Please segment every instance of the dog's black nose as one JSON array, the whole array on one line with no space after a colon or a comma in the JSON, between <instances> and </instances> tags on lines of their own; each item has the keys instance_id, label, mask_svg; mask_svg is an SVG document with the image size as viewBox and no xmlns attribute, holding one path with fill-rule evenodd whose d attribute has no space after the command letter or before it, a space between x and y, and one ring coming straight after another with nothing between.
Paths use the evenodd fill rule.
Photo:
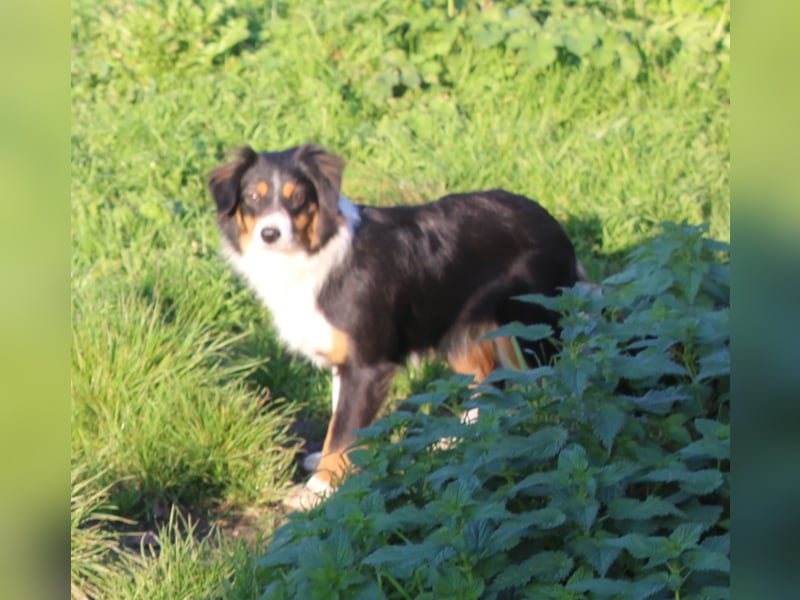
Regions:
<instances>
[{"instance_id":1,"label":"dog's black nose","mask_svg":"<svg viewBox=\"0 0 800 600\"><path fill-rule=\"evenodd\" d=\"M281 234L279 228L266 227L261 230L261 236L264 242L271 244L278 240Z\"/></svg>"}]
</instances>

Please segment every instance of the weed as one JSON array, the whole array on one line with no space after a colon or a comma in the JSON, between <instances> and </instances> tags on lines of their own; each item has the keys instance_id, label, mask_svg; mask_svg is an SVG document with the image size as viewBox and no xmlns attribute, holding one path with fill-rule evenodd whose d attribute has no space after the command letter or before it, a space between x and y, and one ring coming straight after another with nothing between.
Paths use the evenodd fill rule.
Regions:
<instances>
[{"instance_id":1,"label":"weed","mask_svg":"<svg viewBox=\"0 0 800 600\"><path fill-rule=\"evenodd\" d=\"M330 598L333 589L338 597L441 598L713 597L728 598L730 493L730 387L726 247L708 241L698 228L668 226L664 235L633 253L625 271L605 281L608 289L602 296L577 288L556 299L535 298L565 313L560 352L553 365L518 373L497 371L489 379L514 384L502 391L484 385L471 394L464 378L440 381L427 393L408 399L407 404L445 406L454 411L480 404L480 418L473 425L427 412L397 411L362 432L353 461L362 471L352 476L331 499L308 513L296 515L275 534L269 551L258 562L267 598ZM438 440L458 439L442 451ZM685 276L687 268L699 277Z\"/></svg>"}]
</instances>

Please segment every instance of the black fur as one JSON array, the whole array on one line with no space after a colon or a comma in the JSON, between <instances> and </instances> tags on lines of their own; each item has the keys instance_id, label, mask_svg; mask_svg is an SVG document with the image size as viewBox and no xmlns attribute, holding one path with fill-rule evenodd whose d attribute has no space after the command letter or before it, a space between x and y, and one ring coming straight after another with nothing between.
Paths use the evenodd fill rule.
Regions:
<instances>
[{"instance_id":1,"label":"black fur","mask_svg":"<svg viewBox=\"0 0 800 600\"><path fill-rule=\"evenodd\" d=\"M550 324L557 332L558 315L540 306L514 300L514 296L531 293L554 295L578 281L577 262L571 241L556 220L535 201L501 190L448 195L427 205L384 208L360 206L350 246L343 259L320 276L323 282L315 301L328 324L347 335L349 342L345 360L332 365L341 378L339 401L329 431L326 451L339 453L354 441L352 431L369 425L382 404L392 372L412 354L434 349L446 357L468 343L476 343L487 325L513 322ZM213 171L209 179L210 192L217 204L219 227L234 249L238 247L236 210L258 217L258 207L245 206L237 195L250 182L269 178L276 170L298 180L306 202L316 203L317 233L321 248L347 226L345 216L338 213L343 160L311 144L280 152L256 154L249 148L241 150L236 160ZM547 360L551 347L546 343L526 347L542 361Z\"/></svg>"},{"instance_id":2,"label":"black fur","mask_svg":"<svg viewBox=\"0 0 800 600\"><path fill-rule=\"evenodd\" d=\"M361 221L348 259L330 275L318 298L319 306L334 325L349 333L359 343L353 360L369 365L384 360L401 364L410 353L430 349L443 350L449 334L472 324L491 321L502 324L512 322L557 324L558 315L541 307L513 300L513 296L529 293L556 294L559 288L572 286L577 280L575 253L572 244L560 225L537 202L500 190L476 193L454 194L423 206L384 208L360 207Z\"/></svg>"}]
</instances>

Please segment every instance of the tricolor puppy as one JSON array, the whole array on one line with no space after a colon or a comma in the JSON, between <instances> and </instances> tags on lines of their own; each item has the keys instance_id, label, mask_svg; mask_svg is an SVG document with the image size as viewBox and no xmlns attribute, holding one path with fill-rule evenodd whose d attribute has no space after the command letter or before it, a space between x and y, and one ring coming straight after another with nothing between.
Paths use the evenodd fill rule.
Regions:
<instances>
[{"instance_id":1,"label":"tricolor puppy","mask_svg":"<svg viewBox=\"0 0 800 600\"><path fill-rule=\"evenodd\" d=\"M216 202L225 255L235 271L245 278L270 311L280 336L290 349L308 357L315 365L332 369L332 415L317 470L306 485L306 492L321 495L328 493L346 468L346 450L354 440L353 431L370 425L384 401L390 377L410 354L435 350L459 373L472 375L479 381L500 364L518 367L509 339L482 340L482 335L508 322L557 324L558 315L537 305L516 301L513 297L528 293L554 294L577 281L577 266L573 246L558 222L533 200L501 190L448 195L430 204L382 208L354 205L340 194L344 160L312 144L277 152L258 153L246 147L239 150L234 160L213 170L209 178L210 192ZM545 361L548 348L540 346L529 350Z\"/></svg>"}]
</instances>

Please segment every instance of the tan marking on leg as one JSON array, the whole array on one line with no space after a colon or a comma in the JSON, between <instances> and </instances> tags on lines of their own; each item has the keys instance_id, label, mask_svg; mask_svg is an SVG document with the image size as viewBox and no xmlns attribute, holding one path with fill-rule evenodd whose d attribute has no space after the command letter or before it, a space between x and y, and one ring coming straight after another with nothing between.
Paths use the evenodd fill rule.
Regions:
<instances>
[{"instance_id":1,"label":"tan marking on leg","mask_svg":"<svg viewBox=\"0 0 800 600\"><path fill-rule=\"evenodd\" d=\"M348 468L350 464L343 447L335 450L331 449L332 436L336 421L336 415L334 414L331 419L322 451L322 455L319 466L314 476L327 483L333 487L337 487Z\"/></svg>"},{"instance_id":2,"label":"tan marking on leg","mask_svg":"<svg viewBox=\"0 0 800 600\"><path fill-rule=\"evenodd\" d=\"M472 375L475 379L476 384L483 380L497 365L497 360L494 343L491 340L475 341L472 345L460 348L454 353L448 356L447 359L452 369L456 372L461 374Z\"/></svg>"},{"instance_id":3,"label":"tan marking on leg","mask_svg":"<svg viewBox=\"0 0 800 600\"><path fill-rule=\"evenodd\" d=\"M492 372L497 365L497 359L495 346L492 340L480 340L483 334L497 327L491 324L474 331L469 339L465 339L446 357L452 369L457 373L473 376L473 381L470 385L471 388L476 388L482 380ZM467 424L477 422L480 410L476 407L461 413L461 422ZM454 447L459 442L459 438L443 438L436 444L437 448L442 450Z\"/></svg>"}]
</instances>

